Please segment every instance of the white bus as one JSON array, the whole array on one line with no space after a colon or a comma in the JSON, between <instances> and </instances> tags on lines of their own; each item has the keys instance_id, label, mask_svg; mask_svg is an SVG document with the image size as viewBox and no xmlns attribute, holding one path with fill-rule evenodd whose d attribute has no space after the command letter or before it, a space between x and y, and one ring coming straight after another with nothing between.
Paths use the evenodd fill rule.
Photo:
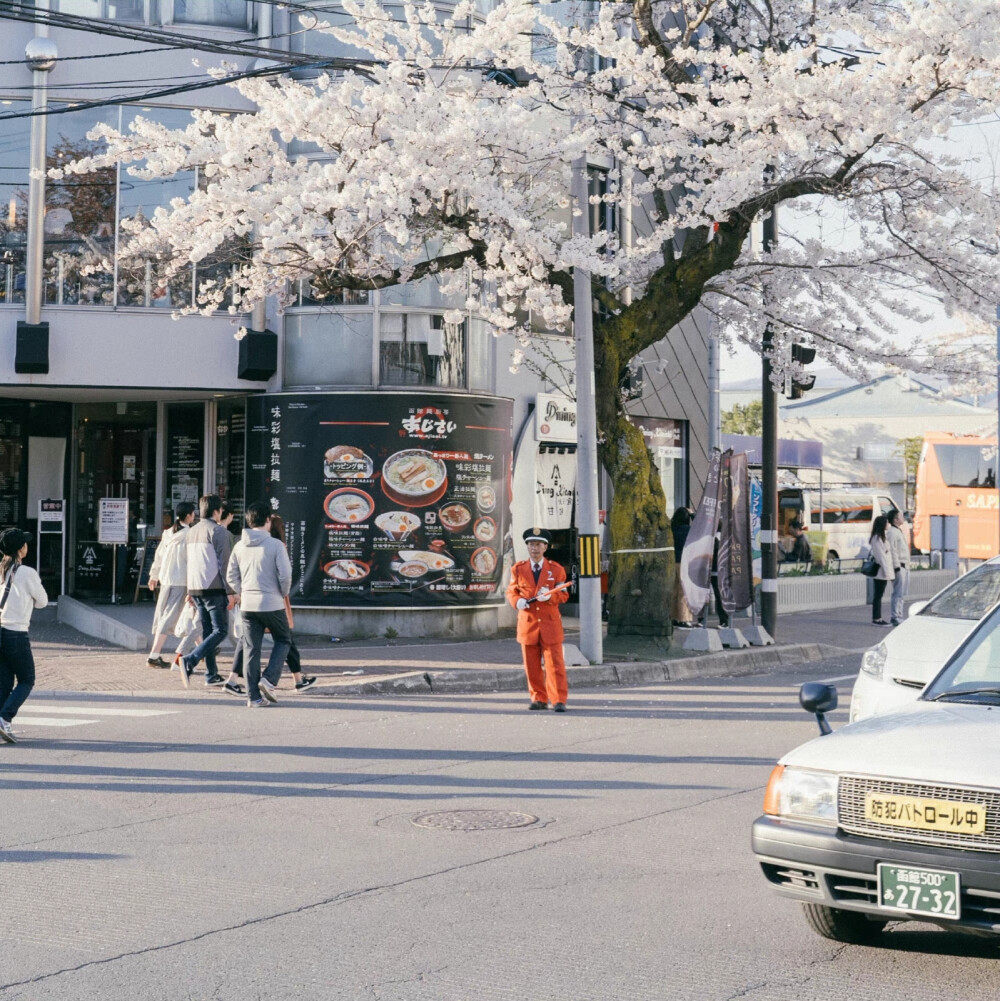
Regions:
<instances>
[{"instance_id":1,"label":"white bus","mask_svg":"<svg viewBox=\"0 0 1000 1001\"><path fill-rule=\"evenodd\" d=\"M779 541L783 549L789 550L793 541L789 526L794 519L800 521L808 533L826 533L826 559L851 559L866 555L874 518L899 507L887 491L871 488L821 490L813 487L778 487L778 525ZM813 535L811 542L819 541Z\"/></svg>"}]
</instances>

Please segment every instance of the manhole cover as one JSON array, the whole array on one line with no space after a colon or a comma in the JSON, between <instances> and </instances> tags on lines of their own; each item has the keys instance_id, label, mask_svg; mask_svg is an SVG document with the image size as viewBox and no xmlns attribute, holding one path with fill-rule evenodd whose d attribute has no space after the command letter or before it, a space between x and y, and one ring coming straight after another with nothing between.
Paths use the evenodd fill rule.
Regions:
<instances>
[{"instance_id":1,"label":"manhole cover","mask_svg":"<svg viewBox=\"0 0 1000 1001\"><path fill-rule=\"evenodd\" d=\"M538 818L525 813L493 810L457 810L420 815L412 819L413 824L420 827L439 830L464 831L499 830L524 827L537 823Z\"/></svg>"}]
</instances>

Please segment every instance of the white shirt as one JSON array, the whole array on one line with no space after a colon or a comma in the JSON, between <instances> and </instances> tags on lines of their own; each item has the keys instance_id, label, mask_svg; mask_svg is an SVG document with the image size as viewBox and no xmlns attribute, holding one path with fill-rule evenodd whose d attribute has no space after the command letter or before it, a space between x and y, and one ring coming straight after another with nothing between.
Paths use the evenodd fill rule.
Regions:
<instances>
[{"instance_id":1,"label":"white shirt","mask_svg":"<svg viewBox=\"0 0 1000 1001\"><path fill-rule=\"evenodd\" d=\"M33 608L44 608L48 603L47 595L35 570L27 565L20 565L16 570L6 604L0 612L0 627L12 631L27 632ZM6 585L5 578L0 593L1 596Z\"/></svg>"},{"instance_id":2,"label":"white shirt","mask_svg":"<svg viewBox=\"0 0 1000 1001\"><path fill-rule=\"evenodd\" d=\"M904 533L900 528L894 525L888 525L886 531L886 537L887 541L890 545L894 567L906 567L910 556L908 547Z\"/></svg>"}]
</instances>

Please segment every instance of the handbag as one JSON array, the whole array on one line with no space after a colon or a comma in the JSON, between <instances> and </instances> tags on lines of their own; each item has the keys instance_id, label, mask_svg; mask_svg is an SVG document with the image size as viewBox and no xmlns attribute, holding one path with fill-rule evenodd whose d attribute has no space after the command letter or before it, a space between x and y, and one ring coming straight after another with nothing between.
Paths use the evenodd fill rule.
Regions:
<instances>
[{"instance_id":1,"label":"handbag","mask_svg":"<svg viewBox=\"0 0 1000 1001\"><path fill-rule=\"evenodd\" d=\"M865 557L859 569L862 574L868 577L876 577L879 571L879 565L873 555Z\"/></svg>"}]
</instances>

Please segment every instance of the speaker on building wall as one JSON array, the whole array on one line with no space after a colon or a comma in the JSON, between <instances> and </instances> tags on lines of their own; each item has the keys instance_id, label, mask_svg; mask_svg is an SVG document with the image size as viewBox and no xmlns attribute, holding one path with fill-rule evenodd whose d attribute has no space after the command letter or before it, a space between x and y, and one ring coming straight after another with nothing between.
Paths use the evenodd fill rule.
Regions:
<instances>
[{"instance_id":1,"label":"speaker on building wall","mask_svg":"<svg viewBox=\"0 0 1000 1001\"><path fill-rule=\"evenodd\" d=\"M24 321L17 321L16 336L16 347L14 369L17 374L47 374L49 370L49 324L45 322L34 324L30 324Z\"/></svg>"},{"instance_id":2,"label":"speaker on building wall","mask_svg":"<svg viewBox=\"0 0 1000 1001\"><path fill-rule=\"evenodd\" d=\"M277 370L278 339L276 333L268 330L262 331L248 331L239 342L238 378L256 381L265 381L271 378Z\"/></svg>"}]
</instances>

